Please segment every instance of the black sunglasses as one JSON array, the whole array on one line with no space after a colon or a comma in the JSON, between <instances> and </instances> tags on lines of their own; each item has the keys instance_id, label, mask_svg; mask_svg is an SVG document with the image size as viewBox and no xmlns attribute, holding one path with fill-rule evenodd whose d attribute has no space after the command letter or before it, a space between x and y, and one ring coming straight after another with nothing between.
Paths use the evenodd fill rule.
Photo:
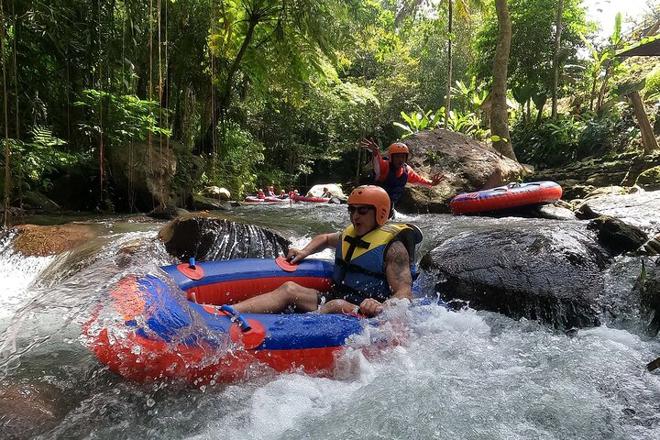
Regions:
<instances>
[{"instance_id":1,"label":"black sunglasses","mask_svg":"<svg viewBox=\"0 0 660 440\"><path fill-rule=\"evenodd\" d=\"M375 209L371 206L360 206L358 207L349 205L348 207L348 211L351 216L355 211L357 211L359 215L366 215L369 211Z\"/></svg>"}]
</instances>

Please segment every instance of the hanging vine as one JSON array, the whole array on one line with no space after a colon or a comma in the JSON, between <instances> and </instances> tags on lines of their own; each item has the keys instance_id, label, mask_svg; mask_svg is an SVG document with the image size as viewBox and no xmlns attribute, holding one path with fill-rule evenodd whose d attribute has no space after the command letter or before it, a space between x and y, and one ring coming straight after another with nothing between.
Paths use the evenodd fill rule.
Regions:
<instances>
[{"instance_id":1,"label":"hanging vine","mask_svg":"<svg viewBox=\"0 0 660 440\"><path fill-rule=\"evenodd\" d=\"M4 12L4 7L0 1L0 22L2 27L0 30L0 55L2 63L3 93L4 128L4 142L5 170L4 193L4 213L3 224L5 228L8 226L10 214L10 187L11 181L10 162L11 152L9 134L8 111L7 82L5 55L6 27Z\"/></svg>"},{"instance_id":2,"label":"hanging vine","mask_svg":"<svg viewBox=\"0 0 660 440\"><path fill-rule=\"evenodd\" d=\"M99 205L103 207L104 199L104 138L103 109L104 99L99 99L99 122L98 145L99 169L99 187L100 191L99 198ZM97 0L97 11L98 25L97 29L98 37L98 67L99 71L98 86L102 97L104 88L103 81L103 71L102 20L102 12L100 0Z\"/></svg>"},{"instance_id":3,"label":"hanging vine","mask_svg":"<svg viewBox=\"0 0 660 440\"><path fill-rule=\"evenodd\" d=\"M153 102L153 0L149 0L149 7L148 17L149 25L149 36L148 40L149 56L148 101ZM151 130L148 130L147 153L147 159L149 174L153 176L153 167L151 159L152 155L152 134ZM155 202L153 192L152 195L152 207L155 207Z\"/></svg>"}]
</instances>

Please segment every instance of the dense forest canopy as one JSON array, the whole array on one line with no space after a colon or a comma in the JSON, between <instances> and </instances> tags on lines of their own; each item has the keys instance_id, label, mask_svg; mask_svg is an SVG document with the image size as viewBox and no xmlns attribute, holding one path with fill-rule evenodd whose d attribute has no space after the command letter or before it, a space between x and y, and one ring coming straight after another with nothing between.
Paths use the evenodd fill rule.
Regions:
<instances>
[{"instance_id":1,"label":"dense forest canopy","mask_svg":"<svg viewBox=\"0 0 660 440\"><path fill-rule=\"evenodd\" d=\"M512 28L505 104L512 139L502 139L489 131L490 94L497 65L494 61L500 28L494 0L330 0L321 2L308 0L1 0L3 89L2 162L8 169L2 185L8 204L19 204L26 193L37 191L53 197L65 185L92 188L74 201L57 200L71 209L132 210L150 208L120 194L118 174L108 162L114 156L125 156L129 164L146 151L150 162L166 161L163 149L174 152L177 175L160 185L197 189L211 184L227 187L237 198L271 182L282 188L315 183L318 179L345 182L358 178L361 157L357 144L361 137L374 137L384 144L423 129L445 127L483 140L512 144L518 160L540 167L553 166L584 157L640 146L641 137L628 100L631 76L657 131L660 70L657 58L628 60L615 57L617 51L645 36L657 33L660 11L658 0L649 0L649 15L635 18L634 33L621 32L621 17L610 17L616 28L607 41L597 38L597 24L587 21L583 0L497 0L508 8Z\"/></svg>"}]
</instances>

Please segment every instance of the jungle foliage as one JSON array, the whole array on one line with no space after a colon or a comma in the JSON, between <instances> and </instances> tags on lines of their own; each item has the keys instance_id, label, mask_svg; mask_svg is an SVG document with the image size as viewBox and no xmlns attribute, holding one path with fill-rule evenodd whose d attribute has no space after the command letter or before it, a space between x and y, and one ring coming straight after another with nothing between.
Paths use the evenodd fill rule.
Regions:
<instances>
[{"instance_id":1,"label":"jungle foliage","mask_svg":"<svg viewBox=\"0 0 660 440\"><path fill-rule=\"evenodd\" d=\"M374 137L384 144L420 130L442 126L490 142L488 112L497 30L494 1L340 0L92 0L1 0L3 85L6 119L0 118L4 139L0 159L4 165L6 151L10 151L12 203L19 203L22 192L33 190L49 193L54 178L84 169L93 188L88 196L98 208L117 205L110 200L117 197L109 152L136 141L155 149L176 142L177 170L173 185L191 190L212 184L227 187L237 199L265 184L285 188L329 180L345 182L356 178L361 155L357 148L360 137ZM647 78L643 95L648 106L660 97L658 67L614 60L613 54L627 42L621 31L603 43L595 38L595 25L586 21L583 0L563 1L559 83L560 115L550 119L546 106L552 94L556 9L554 0L508 0L513 32L508 77L508 104L513 146L520 160L544 167L637 145L635 124L615 85L633 69ZM451 93L451 108L446 107L448 89Z\"/></svg>"}]
</instances>

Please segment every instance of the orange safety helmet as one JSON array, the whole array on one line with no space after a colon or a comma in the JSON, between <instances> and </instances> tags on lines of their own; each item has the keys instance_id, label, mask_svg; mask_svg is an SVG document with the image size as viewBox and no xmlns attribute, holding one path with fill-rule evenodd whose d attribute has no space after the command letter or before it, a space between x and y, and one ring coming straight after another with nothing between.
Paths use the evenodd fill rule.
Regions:
<instances>
[{"instance_id":1,"label":"orange safety helmet","mask_svg":"<svg viewBox=\"0 0 660 440\"><path fill-rule=\"evenodd\" d=\"M391 144L388 149L388 153L390 157L394 154L404 154L408 155L409 153L409 149L406 144L400 142L396 142L396 143Z\"/></svg>"},{"instance_id":2,"label":"orange safety helmet","mask_svg":"<svg viewBox=\"0 0 660 440\"><path fill-rule=\"evenodd\" d=\"M363 185L354 189L349 196L348 201L349 205L354 204L374 206L376 214L376 221L379 226L383 225L388 221L391 206L390 197L384 189L378 186L372 185Z\"/></svg>"}]
</instances>

